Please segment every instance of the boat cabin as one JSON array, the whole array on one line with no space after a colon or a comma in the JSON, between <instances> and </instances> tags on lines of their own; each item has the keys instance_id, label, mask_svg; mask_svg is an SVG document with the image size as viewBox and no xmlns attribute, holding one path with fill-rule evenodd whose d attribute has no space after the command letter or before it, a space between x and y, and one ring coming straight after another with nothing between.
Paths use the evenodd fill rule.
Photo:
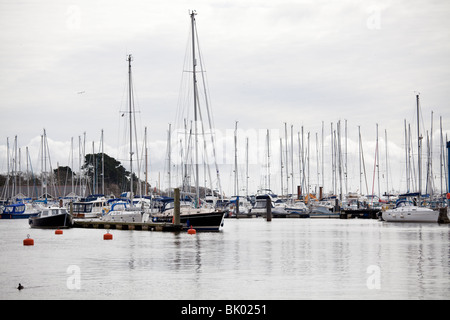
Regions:
<instances>
[{"instance_id":1,"label":"boat cabin","mask_svg":"<svg viewBox=\"0 0 450 320\"><path fill-rule=\"evenodd\" d=\"M48 208L43 208L39 216L42 217L46 217L58 215L63 214L67 214L68 212L66 208L62 207L52 207Z\"/></svg>"}]
</instances>

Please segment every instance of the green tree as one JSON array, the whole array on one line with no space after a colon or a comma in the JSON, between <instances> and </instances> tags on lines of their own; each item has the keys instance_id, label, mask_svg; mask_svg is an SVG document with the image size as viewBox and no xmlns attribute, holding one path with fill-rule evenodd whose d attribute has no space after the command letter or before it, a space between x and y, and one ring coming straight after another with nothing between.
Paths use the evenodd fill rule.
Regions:
<instances>
[{"instance_id":1,"label":"green tree","mask_svg":"<svg viewBox=\"0 0 450 320\"><path fill-rule=\"evenodd\" d=\"M106 154L103 154L104 162L104 172L105 192L117 194L122 190L126 190L127 186L129 189L129 172L124 168L120 162ZM84 164L82 167L86 172L89 179L91 183L95 182L100 187L102 180L101 176L102 170L102 156L101 152L96 154L86 154Z\"/></svg>"}]
</instances>

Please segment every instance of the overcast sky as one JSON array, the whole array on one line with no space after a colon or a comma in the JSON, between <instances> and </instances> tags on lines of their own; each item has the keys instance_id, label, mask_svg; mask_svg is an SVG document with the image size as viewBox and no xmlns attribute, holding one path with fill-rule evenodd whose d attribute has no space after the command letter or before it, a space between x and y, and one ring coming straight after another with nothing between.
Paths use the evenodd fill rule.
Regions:
<instances>
[{"instance_id":1,"label":"overcast sky","mask_svg":"<svg viewBox=\"0 0 450 320\"><path fill-rule=\"evenodd\" d=\"M147 126L154 182L163 168L168 124L175 122L178 100L190 25L189 10L195 9L200 43L206 67L212 108L216 128L225 136L230 135L237 120L240 128L248 133L269 129L280 134L274 138L273 149L279 151L279 137L284 137L284 123L294 126L294 136L304 126L305 132L311 132L311 148L315 148L315 133L321 134L322 120L329 136L331 122L348 121L349 153L357 153L358 125L365 142L366 160L371 182L374 161L376 123L382 138L387 129L394 185L397 190L404 187L404 119L415 127L415 93L420 92L424 131L431 128L431 112L434 112L434 146L437 154L439 145L439 117L442 117L444 132L450 133L450 1L430 1L274 0L136 1L67 1L57 0L31 1L0 0L0 106L1 110L0 143L1 150L0 171L6 171L6 141L8 136L11 147L16 134L20 148L29 146L33 163L38 164L39 137L46 128L53 165L69 165L70 141L73 136L77 148L79 137L85 132L90 152L93 140L97 148L103 128L106 152L117 158L121 136L121 112L126 108L127 54L133 54L133 78L140 130ZM254 192L261 180L262 159L254 159L251 183ZM358 155L352 158L352 189L359 187ZM222 169L222 179L228 194L232 193L231 172L229 166ZM244 154L242 142L240 148L241 160Z\"/></svg>"}]
</instances>

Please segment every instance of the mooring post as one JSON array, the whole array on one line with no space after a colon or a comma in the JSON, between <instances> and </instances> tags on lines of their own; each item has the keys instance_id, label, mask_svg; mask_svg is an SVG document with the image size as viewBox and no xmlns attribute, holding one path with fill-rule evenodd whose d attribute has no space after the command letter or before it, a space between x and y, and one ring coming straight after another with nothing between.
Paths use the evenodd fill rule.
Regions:
<instances>
[{"instance_id":1,"label":"mooring post","mask_svg":"<svg viewBox=\"0 0 450 320\"><path fill-rule=\"evenodd\" d=\"M272 210L271 203L271 199L268 197L266 200L266 217L267 221L272 221L272 213L271 208Z\"/></svg>"},{"instance_id":2,"label":"mooring post","mask_svg":"<svg viewBox=\"0 0 450 320\"><path fill-rule=\"evenodd\" d=\"M178 188L174 188L174 223L175 225L179 225L180 223L180 189Z\"/></svg>"}]
</instances>

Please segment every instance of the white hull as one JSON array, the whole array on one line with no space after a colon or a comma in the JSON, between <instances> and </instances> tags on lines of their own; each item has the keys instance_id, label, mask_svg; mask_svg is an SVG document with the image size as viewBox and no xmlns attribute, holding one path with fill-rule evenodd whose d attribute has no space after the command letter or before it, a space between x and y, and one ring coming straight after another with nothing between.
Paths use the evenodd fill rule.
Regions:
<instances>
[{"instance_id":1,"label":"white hull","mask_svg":"<svg viewBox=\"0 0 450 320\"><path fill-rule=\"evenodd\" d=\"M384 211L382 213L382 217L384 221L391 222L427 222L436 223L438 222L439 212L426 208L417 207L413 206L406 207L402 207Z\"/></svg>"},{"instance_id":2,"label":"white hull","mask_svg":"<svg viewBox=\"0 0 450 320\"><path fill-rule=\"evenodd\" d=\"M148 214L144 213L140 210L132 210L128 211L111 211L107 214L101 217L101 220L107 222L137 222L139 223L144 222L149 219L148 218Z\"/></svg>"}]
</instances>

